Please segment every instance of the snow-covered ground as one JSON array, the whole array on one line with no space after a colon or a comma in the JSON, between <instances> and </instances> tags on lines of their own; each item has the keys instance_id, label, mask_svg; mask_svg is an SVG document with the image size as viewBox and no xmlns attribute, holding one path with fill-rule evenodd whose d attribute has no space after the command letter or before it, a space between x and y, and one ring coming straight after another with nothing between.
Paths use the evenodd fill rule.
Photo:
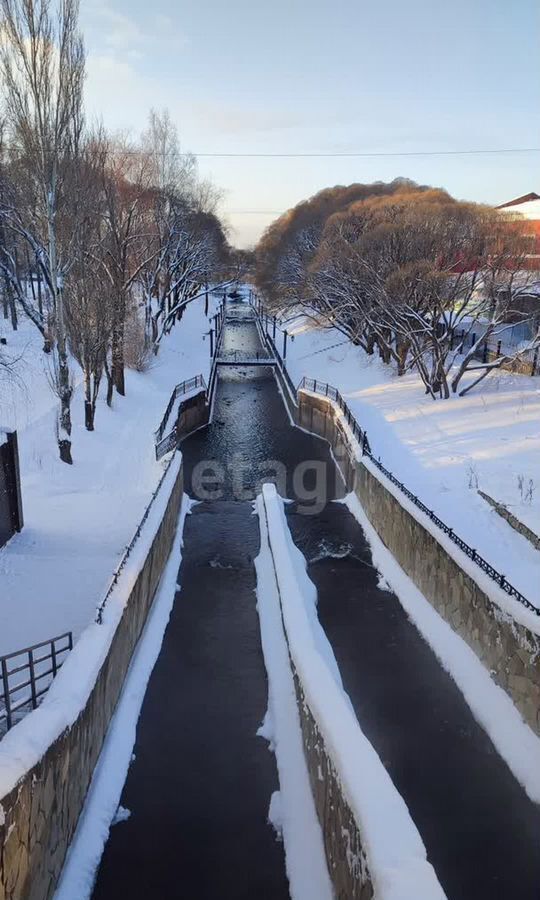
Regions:
<instances>
[{"instance_id":1,"label":"snow-covered ground","mask_svg":"<svg viewBox=\"0 0 540 900\"><path fill-rule=\"evenodd\" d=\"M210 363L208 332L209 324L202 299L189 305L182 319L162 345L148 372L126 371L126 397L115 397L112 410L99 398L94 433L85 431L80 369L73 364L76 387L72 403L74 466L67 466L58 460L55 429L58 401L50 389L46 373L47 359L41 351L42 342L35 328L24 322L16 334L0 319L0 334L8 338L7 352L17 360L14 383L0 380L0 426L18 430L25 529L0 550L0 655L72 629L75 638L94 616L95 610L159 480L164 464L155 462L153 432L157 428L174 385L201 372L207 379ZM210 303L210 315L215 312L218 298Z\"/></svg>"},{"instance_id":2,"label":"snow-covered ground","mask_svg":"<svg viewBox=\"0 0 540 900\"><path fill-rule=\"evenodd\" d=\"M373 452L386 466L460 535L533 602L537 601L540 570L540 555L530 542L513 530L477 493L477 487L507 506L516 517L540 535L540 378L497 372L466 396L434 401L428 397L418 376L410 374L400 378L375 356L369 357L359 348L354 347L336 331L316 329L300 319L286 326L295 337L287 345L287 368L296 385L304 374L330 383L341 391L360 423L367 431ZM525 496L532 482L532 499Z\"/></svg>"}]
</instances>

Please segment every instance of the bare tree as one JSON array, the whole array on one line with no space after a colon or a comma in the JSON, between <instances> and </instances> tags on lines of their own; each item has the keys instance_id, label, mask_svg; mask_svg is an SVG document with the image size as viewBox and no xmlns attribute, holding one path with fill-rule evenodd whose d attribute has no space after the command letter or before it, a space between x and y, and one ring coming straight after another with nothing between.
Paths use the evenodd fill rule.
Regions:
<instances>
[{"instance_id":1,"label":"bare tree","mask_svg":"<svg viewBox=\"0 0 540 900\"><path fill-rule=\"evenodd\" d=\"M302 216L302 227L290 230L286 214L275 238L270 229L261 244L268 247L276 269L272 296L284 305L296 304L320 323L335 328L371 354L376 346L384 363L395 363L399 375L415 367L431 397L448 397L457 390L465 373L474 369L477 378L460 393L466 393L493 370L539 343L534 334L523 348L496 354L488 353L488 342L496 340L500 348L503 334L532 315L531 308L519 303L520 295L526 292L525 243L521 233L491 208L455 201L445 191L396 185L393 190L380 191L348 205L329 216L322 229Z\"/></svg>"},{"instance_id":2,"label":"bare tree","mask_svg":"<svg viewBox=\"0 0 540 900\"><path fill-rule=\"evenodd\" d=\"M197 183L197 167L195 157L191 154L182 152L178 135L177 129L170 117L168 110L157 111L151 108L149 115L148 126L141 139L141 149L149 157L149 179L152 185L156 189L164 196L181 196L186 198L191 197L195 194Z\"/></svg>"},{"instance_id":3,"label":"bare tree","mask_svg":"<svg viewBox=\"0 0 540 900\"><path fill-rule=\"evenodd\" d=\"M151 200L149 156L123 140L109 141L102 171L102 188L104 199L104 215L100 246L96 248L95 259L109 282L113 308L111 366L107 365L108 389L108 403L112 398L112 387L121 395L125 395L125 383L124 336L126 317L133 300L133 287L137 283L141 273L159 250L153 239L153 230L149 220L148 210Z\"/></svg>"},{"instance_id":4,"label":"bare tree","mask_svg":"<svg viewBox=\"0 0 540 900\"><path fill-rule=\"evenodd\" d=\"M63 292L66 261L62 257L58 234L69 173L76 159L82 127L82 94L85 64L84 48L78 29L78 0L62 0L56 16L51 9L49 0L2 0L3 24L0 60L3 75L8 125L13 149L35 183L33 221L23 221L19 210L12 210L7 219L13 230L26 240L36 255L51 293L54 317L56 386L60 401L58 428L58 444L61 460L71 464L71 405L72 389L68 360Z\"/></svg>"},{"instance_id":5,"label":"bare tree","mask_svg":"<svg viewBox=\"0 0 540 900\"><path fill-rule=\"evenodd\" d=\"M84 391L85 425L88 431L94 431L96 403L111 341L113 314L112 292L110 282L105 275L103 266L96 262L96 255L102 248L101 240L105 203L101 179L104 160L107 148L106 138L101 131L86 139L78 170L79 182L77 196L85 211L84 217L80 216L76 253L69 275L70 302L66 306L66 322L70 351L81 367L83 374Z\"/></svg>"}]
</instances>

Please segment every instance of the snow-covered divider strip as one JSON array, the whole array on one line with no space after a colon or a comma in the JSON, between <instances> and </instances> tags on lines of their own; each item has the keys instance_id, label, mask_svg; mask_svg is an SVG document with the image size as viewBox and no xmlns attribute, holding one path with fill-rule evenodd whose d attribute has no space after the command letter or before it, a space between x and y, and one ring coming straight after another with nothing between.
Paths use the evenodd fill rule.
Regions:
<instances>
[{"instance_id":1,"label":"snow-covered divider strip","mask_svg":"<svg viewBox=\"0 0 540 900\"><path fill-rule=\"evenodd\" d=\"M354 459L369 471L412 517L416 519L443 548L446 552L503 613L536 634L540 634L540 617L504 591L497 583L448 537L445 533L390 480L369 457L365 455L344 414L338 405L330 398L302 388L301 392L318 400L323 400L332 408L334 417L345 435Z\"/></svg>"},{"instance_id":2,"label":"snow-covered divider strip","mask_svg":"<svg viewBox=\"0 0 540 900\"><path fill-rule=\"evenodd\" d=\"M259 494L255 506L260 526L260 551L254 562L257 576L257 608L260 621L262 646L268 678L268 710L258 734L268 740L276 757L280 790L272 795L269 816L275 829L283 835L288 879L292 900L332 900L333 892L325 860L323 839L310 786L309 775L303 748L301 727L287 643L283 628L278 587L270 548L268 530L263 500Z\"/></svg>"},{"instance_id":3,"label":"snow-covered divider strip","mask_svg":"<svg viewBox=\"0 0 540 900\"><path fill-rule=\"evenodd\" d=\"M332 650L318 621L316 610L316 589L307 574L305 559L294 545L284 515L283 502L272 485L264 485L262 496L272 558L280 597L283 620L291 659L307 706L323 739L326 753L336 771L338 780L359 832L375 896L379 900L438 900L445 896L432 867L427 860L425 846L405 804L372 746L363 733L344 690ZM343 841L348 837L342 833L335 838Z\"/></svg>"}]
</instances>

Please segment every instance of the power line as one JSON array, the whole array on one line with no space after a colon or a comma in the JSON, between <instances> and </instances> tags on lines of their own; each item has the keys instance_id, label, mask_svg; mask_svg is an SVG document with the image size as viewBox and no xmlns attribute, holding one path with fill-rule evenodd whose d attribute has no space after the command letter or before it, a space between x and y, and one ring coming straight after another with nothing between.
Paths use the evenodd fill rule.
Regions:
<instances>
[{"instance_id":1,"label":"power line","mask_svg":"<svg viewBox=\"0 0 540 900\"><path fill-rule=\"evenodd\" d=\"M532 147L528 148L494 148L455 150L446 150L384 151L322 152L197 152L187 151L178 153L177 156L188 158L287 158L377 158L410 157L453 156L540 153L540 147ZM123 148L119 151L119 155L126 157L132 156L139 157L145 152L138 149ZM2 149L11 156L24 154L20 147L8 146ZM152 153L148 154L162 159L161 153Z\"/></svg>"},{"instance_id":2,"label":"power line","mask_svg":"<svg viewBox=\"0 0 540 900\"><path fill-rule=\"evenodd\" d=\"M452 156L463 155L540 153L540 146L530 148L510 148L426 151L387 151L365 152L304 152L300 153L290 152L247 152L243 153L223 152L197 152L180 154L184 156L193 156L199 158L364 158L428 156Z\"/></svg>"}]
</instances>

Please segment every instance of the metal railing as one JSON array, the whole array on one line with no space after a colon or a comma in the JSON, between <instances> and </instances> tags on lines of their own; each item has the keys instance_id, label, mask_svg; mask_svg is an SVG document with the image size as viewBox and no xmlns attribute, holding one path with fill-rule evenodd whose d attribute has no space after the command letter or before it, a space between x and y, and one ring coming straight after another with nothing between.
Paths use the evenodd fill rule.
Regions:
<instances>
[{"instance_id":1,"label":"metal railing","mask_svg":"<svg viewBox=\"0 0 540 900\"><path fill-rule=\"evenodd\" d=\"M252 300L250 302L253 312L253 316L259 327L259 332L263 342L276 361L282 375L290 391L292 399L296 404L296 389L287 369L285 362L277 347L273 338L265 328L265 324Z\"/></svg>"},{"instance_id":2,"label":"metal railing","mask_svg":"<svg viewBox=\"0 0 540 900\"><path fill-rule=\"evenodd\" d=\"M360 426L350 408L337 388L323 381L309 378L304 376L298 386L298 390L304 389L327 397L336 402L343 413L348 424L354 436L369 453L370 451L369 444L366 433Z\"/></svg>"},{"instance_id":3,"label":"metal railing","mask_svg":"<svg viewBox=\"0 0 540 900\"><path fill-rule=\"evenodd\" d=\"M199 374L183 381L175 386L158 429L154 432L156 445L160 442L163 437L164 432L175 403L178 398L184 394L196 388L206 389L206 383L202 374Z\"/></svg>"},{"instance_id":4,"label":"metal railing","mask_svg":"<svg viewBox=\"0 0 540 900\"><path fill-rule=\"evenodd\" d=\"M276 361L267 350L251 351L229 350L220 352L216 360L217 363L223 362L236 364L234 363L268 362L268 365Z\"/></svg>"},{"instance_id":5,"label":"metal railing","mask_svg":"<svg viewBox=\"0 0 540 900\"><path fill-rule=\"evenodd\" d=\"M153 504L169 471L169 468L174 458L174 454L170 459L146 507L142 517L113 575L103 599L99 605L96 612L96 622L102 625L103 617L103 612L108 600L116 585L122 571L126 564L146 522Z\"/></svg>"},{"instance_id":6,"label":"metal railing","mask_svg":"<svg viewBox=\"0 0 540 900\"><path fill-rule=\"evenodd\" d=\"M277 361L278 366L291 392L293 399L296 399L296 390L292 380L286 367L286 365L281 355L276 346L275 342L269 333L265 332L262 328L263 335L267 344Z\"/></svg>"},{"instance_id":7,"label":"metal railing","mask_svg":"<svg viewBox=\"0 0 540 900\"><path fill-rule=\"evenodd\" d=\"M223 335L224 323L226 316L226 304L221 306L221 311L216 320L216 326L215 345L209 377L207 393L207 401L211 406L217 377L217 359L219 355Z\"/></svg>"},{"instance_id":8,"label":"metal railing","mask_svg":"<svg viewBox=\"0 0 540 900\"><path fill-rule=\"evenodd\" d=\"M304 377L298 386L298 390L304 389L326 397L335 402L342 411L351 430L361 446L362 454L368 457L377 468L422 512L457 546L481 569L508 594L533 613L540 616L540 608L534 605L497 570L489 563L473 548L458 535L411 491L398 479L374 456L366 433L360 426L337 388L324 382Z\"/></svg>"},{"instance_id":9,"label":"metal railing","mask_svg":"<svg viewBox=\"0 0 540 900\"><path fill-rule=\"evenodd\" d=\"M36 709L40 699L48 690L53 679L73 647L72 632L67 632L58 636L0 657L0 731L7 731L31 709Z\"/></svg>"},{"instance_id":10,"label":"metal railing","mask_svg":"<svg viewBox=\"0 0 540 900\"><path fill-rule=\"evenodd\" d=\"M519 365L525 368L530 365L530 376L540 375L539 358L539 347L535 346L522 350L520 344L513 341L509 341L504 338L499 338L495 335L491 335L488 339L481 342L474 352L474 358L485 364L498 359L502 356L508 356L508 367ZM477 335L473 332L463 330L452 335L451 349L461 347L463 352L475 345L477 341Z\"/></svg>"}]
</instances>

